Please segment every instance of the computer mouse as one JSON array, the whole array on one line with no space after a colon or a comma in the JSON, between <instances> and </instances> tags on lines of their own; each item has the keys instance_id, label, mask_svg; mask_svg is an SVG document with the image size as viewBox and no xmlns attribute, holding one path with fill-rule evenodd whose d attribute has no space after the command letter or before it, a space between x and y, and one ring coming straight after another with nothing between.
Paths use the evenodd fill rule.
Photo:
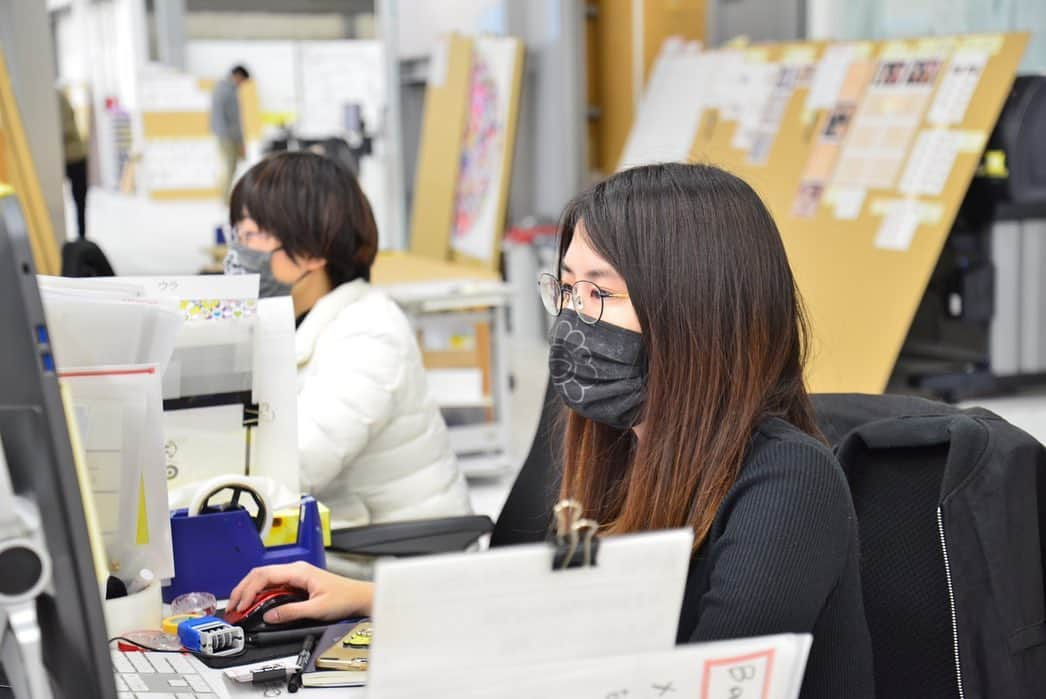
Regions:
<instances>
[{"instance_id":1,"label":"computer mouse","mask_svg":"<svg viewBox=\"0 0 1046 699\"><path fill-rule=\"evenodd\" d=\"M308 599L308 595L305 591L287 586L279 586L262 589L248 608L240 612L227 610L224 615L224 620L230 624L243 627L247 633L288 628L285 624L267 624L263 618L267 611L286 604L304 601Z\"/></svg>"}]
</instances>

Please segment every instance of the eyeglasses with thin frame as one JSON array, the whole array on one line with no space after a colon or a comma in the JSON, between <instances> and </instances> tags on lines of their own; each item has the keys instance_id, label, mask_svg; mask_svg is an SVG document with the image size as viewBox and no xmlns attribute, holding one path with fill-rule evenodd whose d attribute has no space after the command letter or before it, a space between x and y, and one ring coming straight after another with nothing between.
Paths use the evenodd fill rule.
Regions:
<instances>
[{"instance_id":1,"label":"eyeglasses with thin frame","mask_svg":"<svg viewBox=\"0 0 1046 699\"><path fill-rule=\"evenodd\" d=\"M586 280L577 281L572 284L563 284L554 274L542 273L538 280L539 292L545 309L553 316L560 315L568 299L571 306L581 320L587 324L595 324L601 319L605 305L605 299L626 299L630 298L628 293L615 293L604 290L594 283Z\"/></svg>"},{"instance_id":2,"label":"eyeglasses with thin frame","mask_svg":"<svg viewBox=\"0 0 1046 699\"><path fill-rule=\"evenodd\" d=\"M232 230L232 237L233 241L239 242L249 246L252 241L267 242L272 240L274 236L270 233L265 231L251 231L243 232L235 227Z\"/></svg>"}]
</instances>

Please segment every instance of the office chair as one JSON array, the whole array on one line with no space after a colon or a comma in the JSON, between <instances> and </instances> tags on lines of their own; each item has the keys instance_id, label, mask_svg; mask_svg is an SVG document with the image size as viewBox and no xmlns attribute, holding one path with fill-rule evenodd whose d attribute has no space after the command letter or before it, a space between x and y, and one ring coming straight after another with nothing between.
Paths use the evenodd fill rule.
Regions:
<instances>
[{"instance_id":1,"label":"office chair","mask_svg":"<svg viewBox=\"0 0 1046 699\"><path fill-rule=\"evenodd\" d=\"M331 546L327 547L328 551L368 557L394 556L401 557L425 555L465 550L477 541L481 536L490 532L494 526L490 517L485 515L471 515L384 523L331 530Z\"/></svg>"},{"instance_id":2,"label":"office chair","mask_svg":"<svg viewBox=\"0 0 1046 699\"><path fill-rule=\"evenodd\" d=\"M559 457L561 428L559 424L563 409L562 400L555 391L550 380L547 386L535 436L527 457L513 485L493 530L490 541L490 547L546 541L552 519L552 509L558 498L559 478Z\"/></svg>"},{"instance_id":3,"label":"office chair","mask_svg":"<svg viewBox=\"0 0 1046 699\"><path fill-rule=\"evenodd\" d=\"M1046 593L1043 564L1046 559L1046 450L1036 440L985 409L967 410L908 396L839 395L813 396L819 424L832 445L849 481L859 524L864 603L873 645L878 697L1032 697L1046 685Z\"/></svg>"}]
</instances>

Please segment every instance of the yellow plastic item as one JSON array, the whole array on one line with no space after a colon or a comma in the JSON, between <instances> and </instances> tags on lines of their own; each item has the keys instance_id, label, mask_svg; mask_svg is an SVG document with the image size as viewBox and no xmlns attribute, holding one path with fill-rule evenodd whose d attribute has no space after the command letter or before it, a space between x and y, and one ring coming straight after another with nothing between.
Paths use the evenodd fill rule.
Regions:
<instances>
[{"instance_id":1,"label":"yellow plastic item","mask_svg":"<svg viewBox=\"0 0 1046 699\"><path fill-rule=\"evenodd\" d=\"M984 174L988 177L1002 179L1009 176L1005 152L1000 150L990 150L985 153L983 165Z\"/></svg>"},{"instance_id":2,"label":"yellow plastic item","mask_svg":"<svg viewBox=\"0 0 1046 699\"><path fill-rule=\"evenodd\" d=\"M272 526L264 542L266 547L294 544L297 540L299 508L287 508L274 511ZM329 547L331 543L330 509L321 503L317 503L323 532L323 542L325 547Z\"/></svg>"},{"instance_id":3,"label":"yellow plastic item","mask_svg":"<svg viewBox=\"0 0 1046 699\"><path fill-rule=\"evenodd\" d=\"M163 619L161 626L162 629L165 633L176 636L178 635L178 625L182 622L186 620L200 617L200 614L178 614Z\"/></svg>"}]
</instances>

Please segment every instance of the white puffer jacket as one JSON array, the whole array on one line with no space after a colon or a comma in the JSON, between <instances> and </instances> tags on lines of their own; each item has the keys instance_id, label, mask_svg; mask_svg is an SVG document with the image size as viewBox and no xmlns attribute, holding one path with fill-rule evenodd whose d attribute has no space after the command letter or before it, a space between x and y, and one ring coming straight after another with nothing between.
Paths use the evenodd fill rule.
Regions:
<instances>
[{"instance_id":1,"label":"white puffer jacket","mask_svg":"<svg viewBox=\"0 0 1046 699\"><path fill-rule=\"evenodd\" d=\"M418 344L404 314L390 298L361 279L337 287L317 302L297 330L299 453L303 488L331 508L333 520L343 526L411 519L469 514L471 510L466 484L449 443L447 429L438 408L428 392Z\"/></svg>"}]
</instances>

